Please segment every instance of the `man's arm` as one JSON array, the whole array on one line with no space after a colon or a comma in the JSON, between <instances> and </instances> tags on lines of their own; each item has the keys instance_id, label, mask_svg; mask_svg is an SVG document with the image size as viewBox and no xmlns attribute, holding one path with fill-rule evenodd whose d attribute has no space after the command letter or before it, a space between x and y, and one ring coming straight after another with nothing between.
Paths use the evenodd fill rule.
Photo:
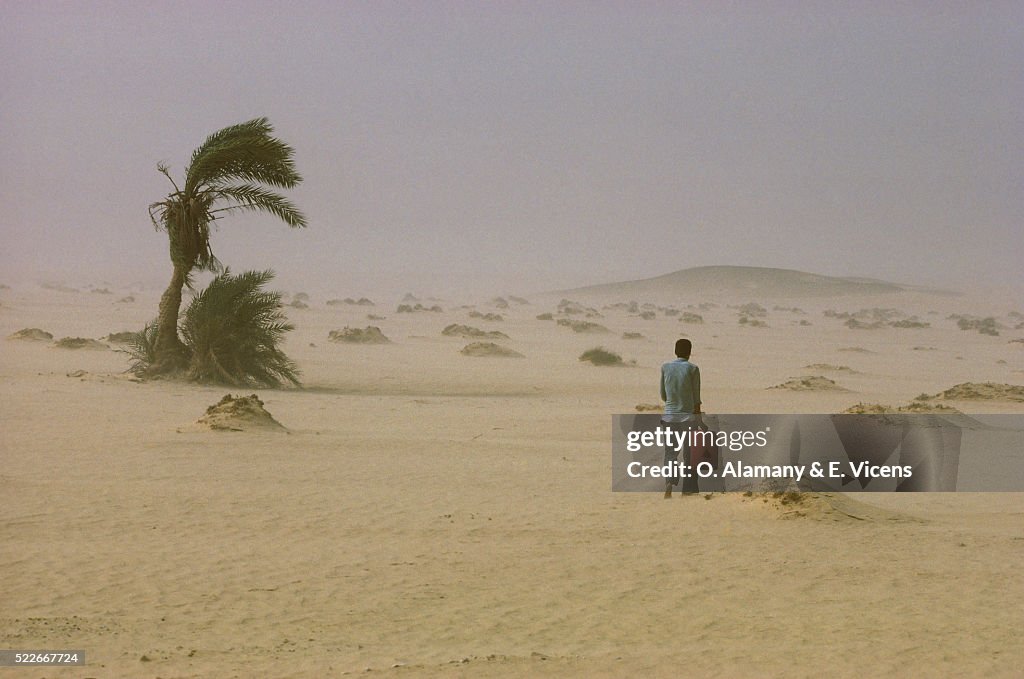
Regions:
<instances>
[{"instance_id":1,"label":"man's arm","mask_svg":"<svg viewBox=\"0 0 1024 679\"><path fill-rule=\"evenodd\" d=\"M694 365L693 384L694 408L694 414L701 414L700 380L700 376L699 369Z\"/></svg>"},{"instance_id":2,"label":"man's arm","mask_svg":"<svg viewBox=\"0 0 1024 679\"><path fill-rule=\"evenodd\" d=\"M661 369L660 384L660 392L662 402L667 402L667 395L665 387L665 369L663 365Z\"/></svg>"}]
</instances>

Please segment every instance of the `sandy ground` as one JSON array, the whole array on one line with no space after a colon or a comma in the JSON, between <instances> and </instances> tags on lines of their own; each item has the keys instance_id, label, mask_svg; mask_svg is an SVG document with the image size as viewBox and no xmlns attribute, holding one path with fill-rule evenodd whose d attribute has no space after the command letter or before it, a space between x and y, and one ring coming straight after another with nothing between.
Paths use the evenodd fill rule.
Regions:
<instances>
[{"instance_id":1,"label":"sandy ground","mask_svg":"<svg viewBox=\"0 0 1024 679\"><path fill-rule=\"evenodd\" d=\"M1019 677L1024 663L1024 493L851 495L817 499L799 516L770 501L733 494L664 501L659 494L610 493L610 416L657 400L657 370L679 335L693 337L708 410L715 412L838 412L860 401L898 405L966 381L1024 384L1024 331L1007 331L996 337L958 330L948 313L995 314L1005 321L1009 303L904 293L873 298L771 300L765 328L741 326L728 300L676 300L676 306L717 301L698 326L662 316L646 321L621 310L603 312L610 335L585 336L534 316L555 310L557 298L499 310L483 302L476 309L505 315L502 323L471 319L458 301L440 300L444 313L395 314L399 300L377 300L377 307L327 306L314 295L309 309L288 311L297 328L285 348L303 369L305 390L257 392L288 433L204 431L194 422L229 390L170 382L137 383L125 375L126 357L112 350L65 350L43 342L0 340L0 648L85 649L89 665L81 668L0 668L0 677L318 677L371 672L386 676ZM62 336L99 337L139 327L155 314L157 294L108 295L27 288L0 290L0 337L31 326ZM917 314L931 328L855 330L821 314L826 309L853 310L888 306ZM440 335L450 322L503 331L523 359L466 357L458 351L473 340ZM379 325L392 344L350 345L327 342L329 330ZM637 367L598 368L576 361L581 351L600 344L620 352ZM827 376L849 391L797 392L767 388L810 373ZM968 413L1023 412L1024 402L951 402ZM813 363L848 366L855 373L806 370ZM773 310L773 304L802 307L807 315ZM624 331L641 332L646 340L622 340Z\"/></svg>"}]
</instances>

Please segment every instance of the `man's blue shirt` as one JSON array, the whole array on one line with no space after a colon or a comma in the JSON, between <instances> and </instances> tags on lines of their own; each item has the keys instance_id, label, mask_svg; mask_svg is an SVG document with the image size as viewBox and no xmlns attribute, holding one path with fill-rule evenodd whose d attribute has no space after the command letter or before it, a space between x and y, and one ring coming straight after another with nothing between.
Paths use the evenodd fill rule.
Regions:
<instances>
[{"instance_id":1,"label":"man's blue shirt","mask_svg":"<svg viewBox=\"0 0 1024 679\"><path fill-rule=\"evenodd\" d=\"M698 366L685 359L679 358L673 361L663 364L661 372L661 382L660 389L661 397L665 402L665 412L661 419L665 422L688 422L695 419L693 415L701 404L700 393L700 375Z\"/></svg>"}]
</instances>

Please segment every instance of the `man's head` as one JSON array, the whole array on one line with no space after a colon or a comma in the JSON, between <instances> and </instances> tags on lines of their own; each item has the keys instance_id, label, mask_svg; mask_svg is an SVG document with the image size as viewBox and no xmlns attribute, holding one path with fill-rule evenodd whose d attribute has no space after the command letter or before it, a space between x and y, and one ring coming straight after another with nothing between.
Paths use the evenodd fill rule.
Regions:
<instances>
[{"instance_id":1,"label":"man's head","mask_svg":"<svg viewBox=\"0 0 1024 679\"><path fill-rule=\"evenodd\" d=\"M692 342L688 339L678 339L675 345L675 353L678 358L687 359L690 357L692 349Z\"/></svg>"}]
</instances>

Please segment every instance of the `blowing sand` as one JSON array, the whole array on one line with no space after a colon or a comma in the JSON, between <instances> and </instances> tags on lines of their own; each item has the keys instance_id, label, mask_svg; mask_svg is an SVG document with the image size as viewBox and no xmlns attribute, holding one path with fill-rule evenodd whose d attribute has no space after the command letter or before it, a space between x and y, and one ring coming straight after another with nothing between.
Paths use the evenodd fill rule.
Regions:
<instances>
[{"instance_id":1,"label":"blowing sand","mask_svg":"<svg viewBox=\"0 0 1024 679\"><path fill-rule=\"evenodd\" d=\"M378 323L389 345L322 343L332 327L361 327L366 306L313 302L289 318L297 326L284 348L302 369L305 390L259 390L255 396L289 434L262 425L205 429L194 424L227 390L167 381L140 383L123 375L127 356L117 351L55 351L50 341L1 340L0 606L0 648L85 649L89 667L0 670L0 677L321 677L363 673L399 677L617 677L650 676L778 677L943 676L1018 677L1024 662L1024 494L710 495L664 501L659 494L610 493L610 416L657 400L658 368L679 335L693 338L708 411L723 413L841 412L859 403L908 403L924 392L966 413L1023 412L1012 388L946 392L965 383L1019 386L1024 357L1011 331L996 337L959 330L947 315L965 311L1005 317L1002 304L905 292L843 297L843 309L890 308L931 320L930 328L851 329L822 313L840 302L798 298L811 327L782 323L794 301L781 298L651 298L605 289L558 308L561 295L503 309L506 347L527 357L516 360L467 359L441 330L466 318L460 300L442 300L444 311L393 314ZM157 293L134 293L132 303L38 288L0 292L0 336L40 327L58 337L102 338L113 328L139 328L156 313ZM598 307L607 348L636 358L636 366L601 370L576 360L595 340L535 317ZM643 323L645 339L617 340L638 323L627 311L602 305L633 301L700 308L704 324L688 325L661 313ZM810 365L842 366L842 391L771 389ZM739 326L733 306L756 301L766 308L767 329ZM385 309L399 303L373 295Z\"/></svg>"}]
</instances>

